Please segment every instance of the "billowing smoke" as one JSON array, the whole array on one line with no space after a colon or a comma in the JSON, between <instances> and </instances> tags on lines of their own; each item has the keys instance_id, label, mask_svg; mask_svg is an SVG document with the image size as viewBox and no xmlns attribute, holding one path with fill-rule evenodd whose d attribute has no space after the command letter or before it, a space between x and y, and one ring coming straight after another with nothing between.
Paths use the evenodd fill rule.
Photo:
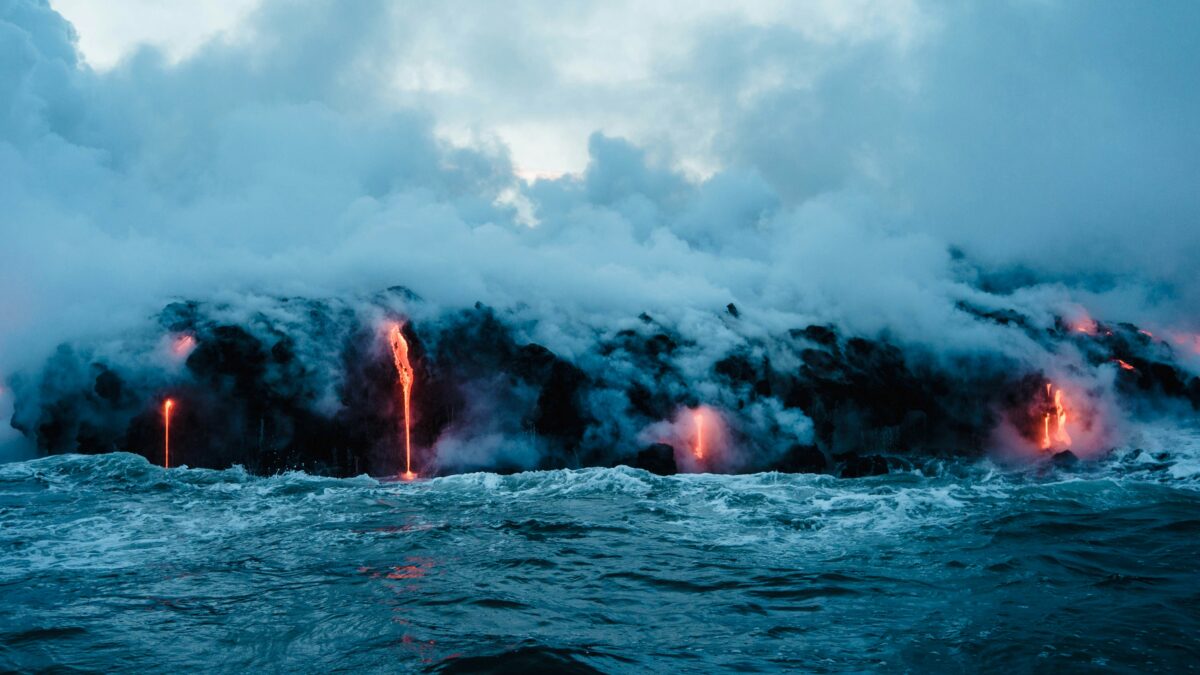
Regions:
<instances>
[{"instance_id":1,"label":"billowing smoke","mask_svg":"<svg viewBox=\"0 0 1200 675\"><path fill-rule=\"evenodd\" d=\"M172 423L173 464L382 473L398 469L395 375L379 326L402 319L415 361L413 443L426 472L661 462L727 472L776 468L870 473L905 456L1018 452L1039 447L1050 416L1066 415L1072 451L1093 456L1120 443L1141 419L1193 417L1200 402L1200 288L1194 260L1200 259L1200 96L1189 80L1200 67L1200 50L1180 26L1194 25L1196 8L1183 4L1151 13L1119 7L1028 5L866 11L860 21L765 20L754 11L692 16L667 51L647 55L640 84L616 87L585 74L557 40L513 41L514 25L553 34L601 10L484 9L478 21L455 23L463 8L403 10L381 3L264 3L241 35L214 39L176 63L149 47L100 72L81 60L72 26L42 1L0 0L0 371L5 373L0 412L13 419L5 453L129 450L157 458L163 397L180 401ZM476 108L502 128L520 117L553 129L552 119L598 119L583 171L526 183L503 141L484 132L450 142L443 128ZM433 57L467 85L422 96L396 95L396 73L426 73ZM710 410L714 442L703 466L688 466L692 411ZM1043 391L1061 389L1065 413Z\"/></svg>"}]
</instances>

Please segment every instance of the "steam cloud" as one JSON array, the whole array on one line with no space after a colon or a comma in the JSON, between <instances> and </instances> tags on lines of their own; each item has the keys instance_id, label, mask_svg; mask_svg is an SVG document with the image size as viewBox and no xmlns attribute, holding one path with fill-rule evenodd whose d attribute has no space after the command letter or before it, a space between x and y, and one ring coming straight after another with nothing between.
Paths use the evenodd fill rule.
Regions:
<instances>
[{"instance_id":1,"label":"steam cloud","mask_svg":"<svg viewBox=\"0 0 1200 675\"><path fill-rule=\"evenodd\" d=\"M724 471L801 465L809 443L826 455L877 450L976 451L1015 446L1038 413L1021 413L1047 377L1064 386L1097 425L1076 442L1084 453L1117 444L1136 418L1195 414L1200 306L1200 96L1191 80L1200 69L1196 6L994 5L955 9L915 4L897 18L869 10L855 27L817 35L805 21L767 21L729 11L691 21L670 54L654 56L638 88L569 79L566 45L506 36L580 25L596 10L471 7L479 19L449 26L462 7L412 12L383 3L264 3L241 38L215 39L176 64L149 47L103 72L81 61L72 26L42 1L0 0L0 373L12 374L0 395L0 412L27 433L0 436L3 456L150 444L154 396L175 388L191 396L194 417L221 416L226 427L191 449L191 463L242 461L251 446L264 471L317 460L352 470L354 456L381 469L395 443L387 362L373 331L388 316L410 319L426 393L417 435L439 471L612 463L672 437L680 407L710 405L729 422ZM438 127L475 106L494 107L498 121L568 119L590 105L614 114L613 132L588 135L586 170L530 183L520 180L506 144L485 134L451 144ZM447 51L445 65L470 83L461 91L395 99L394 79ZM197 337L196 351L176 359L165 341L183 332ZM703 178L680 168L691 161L719 169Z\"/></svg>"}]
</instances>

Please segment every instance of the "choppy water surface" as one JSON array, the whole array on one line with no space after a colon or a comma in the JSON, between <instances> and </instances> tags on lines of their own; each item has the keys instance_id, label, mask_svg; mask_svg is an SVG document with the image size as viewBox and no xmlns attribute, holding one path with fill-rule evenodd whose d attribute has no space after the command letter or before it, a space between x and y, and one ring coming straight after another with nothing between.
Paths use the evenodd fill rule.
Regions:
<instances>
[{"instance_id":1,"label":"choppy water surface","mask_svg":"<svg viewBox=\"0 0 1200 675\"><path fill-rule=\"evenodd\" d=\"M0 467L0 669L295 671L402 671L711 672L723 670L912 671L1151 669L1190 670L1200 664L1200 462L1130 454L1076 470L1002 471L986 463L925 467L921 472L858 480L799 475L657 477L626 468L501 475L471 474L409 484L289 474L264 478L235 471L162 470L133 455L61 456Z\"/></svg>"}]
</instances>

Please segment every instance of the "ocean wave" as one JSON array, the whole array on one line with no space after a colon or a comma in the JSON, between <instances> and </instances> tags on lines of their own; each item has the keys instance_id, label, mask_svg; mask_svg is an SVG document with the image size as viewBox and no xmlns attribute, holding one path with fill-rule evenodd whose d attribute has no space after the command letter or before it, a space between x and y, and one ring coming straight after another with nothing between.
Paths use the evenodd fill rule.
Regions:
<instances>
[{"instance_id":1,"label":"ocean wave","mask_svg":"<svg viewBox=\"0 0 1200 675\"><path fill-rule=\"evenodd\" d=\"M0 666L21 669L35 662L6 660L50 644L60 653L76 653L72 644L90 645L74 663L99 664L104 645L136 638L113 635L105 617L115 616L136 635L175 635L160 628L182 625L205 646L288 617L287 636L258 634L262 649L226 648L229 670L398 665L398 669L455 672L476 667L534 667L622 672L663 669L690 648L705 656L695 666L762 667L762 649L782 649L805 636L807 647L852 670L871 670L880 664L842 646L863 637L846 626L916 635L901 617L866 619L882 601L932 622L961 644L972 645L972 625L1020 631L991 615L973 615L974 597L995 598L1022 588L1017 597L1087 604L1091 594L1181 588L1190 583L1199 501L1184 458L1166 462L1128 452L1097 463L1008 467L988 461L930 463L902 473L854 480L806 474L686 475L662 477L631 468L567 470L508 475L468 474L408 482L360 477L340 480L294 472L258 477L241 470L161 469L134 455L60 456L0 466L0 583L8 592L4 608L47 631L0 632ZM1126 632L1146 619L1134 608L1117 617L1095 616ZM208 665L206 655L181 649L171 662L191 670ZM1055 594L1027 587L1051 579ZM695 645L722 644L721 656ZM323 655L302 664L296 653Z\"/></svg>"}]
</instances>

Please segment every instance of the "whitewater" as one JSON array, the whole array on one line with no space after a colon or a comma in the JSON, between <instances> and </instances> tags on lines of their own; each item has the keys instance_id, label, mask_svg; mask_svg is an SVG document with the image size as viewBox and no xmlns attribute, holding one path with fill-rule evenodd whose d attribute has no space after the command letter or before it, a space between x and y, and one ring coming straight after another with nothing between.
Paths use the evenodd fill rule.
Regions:
<instances>
[{"instance_id":1,"label":"whitewater","mask_svg":"<svg viewBox=\"0 0 1200 675\"><path fill-rule=\"evenodd\" d=\"M994 670L1191 670L1199 657L1200 464L1193 433L1186 452L1121 451L1098 463L1001 466L989 461L927 461L911 471L863 479L783 474L658 476L628 468L461 475L409 482L368 478L333 479L292 472L262 478L240 470L162 469L133 454L62 455L0 466L0 670L291 672L752 672L784 668L816 672L972 671L981 661Z\"/></svg>"}]
</instances>

